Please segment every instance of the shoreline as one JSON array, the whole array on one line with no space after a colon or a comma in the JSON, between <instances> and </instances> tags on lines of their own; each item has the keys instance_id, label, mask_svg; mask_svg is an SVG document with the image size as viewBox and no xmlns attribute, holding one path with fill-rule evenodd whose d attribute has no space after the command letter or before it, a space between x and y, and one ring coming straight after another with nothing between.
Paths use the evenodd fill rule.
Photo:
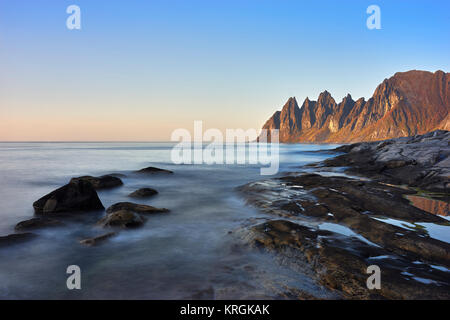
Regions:
<instances>
[{"instance_id":1,"label":"shoreline","mask_svg":"<svg viewBox=\"0 0 450 320\"><path fill-rule=\"evenodd\" d=\"M448 179L446 175L450 169L444 165L439 167L440 162L449 160L448 144L450 132L437 131L420 136L369 143L360 143L339 147L333 151L342 154L307 167L321 169L315 173L293 173L277 178L250 183L238 188L248 204L274 216L263 223L240 229L239 234L244 243L256 249L275 253L287 265L308 265L314 270L317 282L338 293L344 299L450 299L450 283L448 276L450 269L450 239L437 239L438 235L432 228L448 228L450 224L448 220L415 207L405 197L418 194L410 187L427 185L429 191L440 191L439 199L448 202L449 196L445 189ZM380 290L369 290L366 285L367 268L375 263L382 271L383 282ZM320 175L320 173L344 165L347 173L356 174L362 178ZM416 178L406 189L390 183L411 177ZM430 177L428 173L436 168L441 170ZM409 148L415 151L408 156L403 152ZM437 149L429 150L430 140ZM443 159L435 155L446 154ZM438 189L442 182L445 188ZM438 266L440 271L432 268ZM385 157L377 157L380 153Z\"/></svg>"}]
</instances>

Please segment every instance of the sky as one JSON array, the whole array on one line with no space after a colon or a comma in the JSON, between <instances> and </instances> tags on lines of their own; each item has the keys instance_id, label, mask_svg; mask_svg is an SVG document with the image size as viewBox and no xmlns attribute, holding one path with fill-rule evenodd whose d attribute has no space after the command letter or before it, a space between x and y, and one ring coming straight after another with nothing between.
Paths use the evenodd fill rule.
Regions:
<instances>
[{"instance_id":1,"label":"sky","mask_svg":"<svg viewBox=\"0 0 450 320\"><path fill-rule=\"evenodd\" d=\"M320 92L328 90L338 103L349 92L355 100L360 97L370 98L378 84L395 73L413 69L450 72L450 1L389 0L304 1L276 0L162 0L158 1L54 0L0 0L0 141L169 141L173 130L184 127L192 132L194 120L202 120L204 129L257 129L293 95L301 105L305 98L316 99ZM66 26L67 6L79 5L81 12L81 30L69 30ZM381 12L381 29L369 30L366 25L368 5L379 5Z\"/></svg>"}]
</instances>

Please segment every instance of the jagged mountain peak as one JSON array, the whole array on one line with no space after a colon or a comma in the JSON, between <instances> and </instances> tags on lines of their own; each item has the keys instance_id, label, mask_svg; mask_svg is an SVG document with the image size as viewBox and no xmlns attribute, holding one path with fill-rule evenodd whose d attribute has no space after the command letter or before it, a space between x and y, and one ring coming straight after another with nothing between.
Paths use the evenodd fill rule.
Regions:
<instances>
[{"instance_id":1,"label":"jagged mountain peak","mask_svg":"<svg viewBox=\"0 0 450 320\"><path fill-rule=\"evenodd\" d=\"M291 97L283 108L280 114L274 114L264 127L280 129L280 142L340 142L371 141L423 133L437 129L445 129L449 127L450 93L450 75L440 70L433 73L419 70L412 70L405 72L397 72L390 78L385 79L375 90L373 96L367 101L363 98L354 101L351 95L347 94L338 105L327 90L320 93L316 102L307 97L299 109L295 97Z\"/></svg>"},{"instance_id":2,"label":"jagged mountain peak","mask_svg":"<svg viewBox=\"0 0 450 320\"><path fill-rule=\"evenodd\" d=\"M283 110L287 108L287 109L291 109L297 107L298 109L298 104L296 98L294 97L290 97L283 107L282 110L283 108Z\"/></svg>"},{"instance_id":3,"label":"jagged mountain peak","mask_svg":"<svg viewBox=\"0 0 450 320\"><path fill-rule=\"evenodd\" d=\"M349 100L353 101L353 99L350 93L349 93L341 100L344 101L351 101Z\"/></svg>"}]
</instances>

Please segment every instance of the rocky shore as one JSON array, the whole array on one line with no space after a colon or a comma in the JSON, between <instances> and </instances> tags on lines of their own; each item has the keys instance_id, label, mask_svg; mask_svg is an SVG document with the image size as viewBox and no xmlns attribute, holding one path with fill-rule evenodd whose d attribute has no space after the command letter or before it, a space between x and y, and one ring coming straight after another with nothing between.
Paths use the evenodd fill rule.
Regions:
<instances>
[{"instance_id":1,"label":"rocky shore","mask_svg":"<svg viewBox=\"0 0 450 320\"><path fill-rule=\"evenodd\" d=\"M450 167L450 131L436 131L420 136L395 139L378 142L347 145L336 149L337 157L313 165L319 174L292 173L280 178L250 183L239 188L248 203L274 218L267 218L265 222L239 229L237 233L244 242L257 249L275 253L279 258L280 263L294 269L300 266L311 268L318 283L337 292L342 298L351 299L450 299L450 243L429 234L427 226L432 225L442 227L450 226L448 220L414 206L406 197L426 191L429 198L436 197L448 207L449 195L448 191ZM373 264L381 269L381 289L371 289L367 287L368 269ZM345 172L362 176L362 179L334 175L336 167L345 167Z\"/></svg>"},{"instance_id":2,"label":"rocky shore","mask_svg":"<svg viewBox=\"0 0 450 320\"><path fill-rule=\"evenodd\" d=\"M449 179L450 133L446 131L436 131L420 136L342 146L331 152L336 157L301 168L302 172L292 172L276 178L249 183L237 189L248 204L259 209L255 216L253 209L249 219L241 218L239 227L224 234L233 240L233 251L244 251L275 259L275 269L271 269L270 275L287 268L296 281L288 283L272 279L268 273L259 274L260 280L268 287L277 289L283 299L315 299L330 298L353 299L450 299L450 222L448 218L450 196L448 190ZM34 202L35 215L15 226L16 233L0 237L0 249L28 242L40 237L42 229L54 228L69 229L74 220L81 221L88 232L72 240L75 246L100 246L119 234L132 233L158 215L170 213L169 209L151 206L153 198L158 198L158 191L152 188L151 181L158 176L169 179L175 175L172 171L151 167L125 173L142 177L138 183L132 184L128 179L124 179L129 190L116 199L105 209L105 195L98 190L123 187L122 175L110 174L98 177L84 176L69 179L67 184L51 192ZM381 271L381 285L379 289L369 289L367 284L369 266L378 266ZM313 284L315 289L299 284L305 278ZM437 233L433 231L435 227L442 231Z\"/></svg>"},{"instance_id":3,"label":"rocky shore","mask_svg":"<svg viewBox=\"0 0 450 320\"><path fill-rule=\"evenodd\" d=\"M130 229L142 226L146 222L148 214L165 213L170 211L165 208L157 208L152 206L128 202L119 202L105 209L98 195L97 190L116 188L124 185L118 174L110 174L99 177L85 176L72 178L69 183L53 191L34 202L33 206L35 213L35 217L16 224L15 229L16 233L5 236L0 236L0 247L7 247L34 239L39 235L29 232L47 228L62 228L68 226L67 222L71 216L84 216L105 211L105 216L100 219L95 226L107 229L115 229L87 239L81 239L78 243L89 246L96 245L116 235L120 229ZM129 197L142 198L157 195L157 191L151 188L141 188L130 194ZM136 171L137 173L156 174L165 173L173 174L172 171L153 167L149 167Z\"/></svg>"},{"instance_id":4,"label":"rocky shore","mask_svg":"<svg viewBox=\"0 0 450 320\"><path fill-rule=\"evenodd\" d=\"M450 187L450 131L437 130L426 134L410 137L391 139L380 142L360 143L342 146L334 151L345 153L318 165L320 167L347 167L346 172L364 176L377 181L398 185L405 185L435 192L447 192Z\"/></svg>"}]
</instances>

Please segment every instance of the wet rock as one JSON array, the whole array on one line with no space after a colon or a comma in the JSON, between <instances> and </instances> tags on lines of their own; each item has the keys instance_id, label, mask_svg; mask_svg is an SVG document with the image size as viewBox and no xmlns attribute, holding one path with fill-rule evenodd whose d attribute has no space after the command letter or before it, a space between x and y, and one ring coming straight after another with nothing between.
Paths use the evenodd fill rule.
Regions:
<instances>
[{"instance_id":1,"label":"wet rock","mask_svg":"<svg viewBox=\"0 0 450 320\"><path fill-rule=\"evenodd\" d=\"M440 192L431 194L440 197L444 202L449 200L448 188L450 175L450 131L437 131L423 135L371 143L359 143L340 147L335 150L344 154L315 165L322 171L335 167L348 167L347 172L371 178L371 180L324 175L292 173L281 178L249 183L239 188L248 203L273 216L291 220L272 220L262 224L244 227L241 232L235 232L246 242L257 248L275 252L280 263L300 271L312 266L316 278L321 284L342 294L344 298L359 299L450 299L450 282L446 270L450 265L450 244L430 237L426 229L414 223L424 222L448 226L448 221L412 205L405 197L418 193L415 189L394 186L405 185ZM381 290L368 290L366 285L368 265L378 265L382 272ZM405 222L401 227L390 223L386 218ZM440 270L435 270L432 265L445 266ZM336 232L327 231L320 228L336 230Z\"/></svg>"},{"instance_id":2,"label":"wet rock","mask_svg":"<svg viewBox=\"0 0 450 320\"><path fill-rule=\"evenodd\" d=\"M61 226L64 224L63 223L55 219L44 217L36 217L38 218L34 218L27 220L19 222L15 227L15 230L31 230L40 228L55 227Z\"/></svg>"},{"instance_id":3,"label":"wet rock","mask_svg":"<svg viewBox=\"0 0 450 320\"><path fill-rule=\"evenodd\" d=\"M273 220L268 222L248 228L241 232L243 239L256 248L276 253L281 264L294 268L306 264L312 267L315 272L314 277L322 284L341 293L344 298L355 299L448 299L450 295L448 279L445 272L434 273L430 274L428 269L414 264L400 257L395 260L382 258L388 257L388 253L385 249L369 245L355 238L345 237L330 231L315 229L284 220ZM368 290L366 283L368 276L367 267L374 264L378 265L382 271L381 290ZM429 278L430 284L422 283L402 274L406 270L412 275Z\"/></svg>"},{"instance_id":4,"label":"wet rock","mask_svg":"<svg viewBox=\"0 0 450 320\"><path fill-rule=\"evenodd\" d=\"M4 247L13 245L25 242L30 240L36 237L36 235L32 233L20 233L18 234L12 234L5 236L1 236L0 239L0 247Z\"/></svg>"},{"instance_id":5,"label":"wet rock","mask_svg":"<svg viewBox=\"0 0 450 320\"><path fill-rule=\"evenodd\" d=\"M153 196L159 193L155 189L149 188L141 188L129 194L129 197L138 198L144 198Z\"/></svg>"},{"instance_id":6,"label":"wet rock","mask_svg":"<svg viewBox=\"0 0 450 320\"><path fill-rule=\"evenodd\" d=\"M143 225L145 219L139 214L135 212L126 210L118 210L105 216L105 217L98 222L98 224L104 227L113 227L130 228L134 228Z\"/></svg>"},{"instance_id":7,"label":"wet rock","mask_svg":"<svg viewBox=\"0 0 450 320\"><path fill-rule=\"evenodd\" d=\"M117 235L117 232L111 232L99 236L87 239L81 240L80 243L81 244L88 246L93 246L97 245L114 236Z\"/></svg>"},{"instance_id":8,"label":"wet rock","mask_svg":"<svg viewBox=\"0 0 450 320\"><path fill-rule=\"evenodd\" d=\"M95 189L90 182L82 180L74 181L50 193L33 203L33 206L36 214L48 214L68 212L83 212L97 210L103 210L104 208L99 198Z\"/></svg>"},{"instance_id":9,"label":"wet rock","mask_svg":"<svg viewBox=\"0 0 450 320\"><path fill-rule=\"evenodd\" d=\"M96 190L113 188L116 187L123 185L123 183L121 179L115 176L111 175L103 175L105 176L97 177L89 176L85 176L74 178L71 179L71 182L76 182L82 180L91 183Z\"/></svg>"},{"instance_id":10,"label":"wet rock","mask_svg":"<svg viewBox=\"0 0 450 320\"><path fill-rule=\"evenodd\" d=\"M162 169L154 167L149 167L141 169L135 172L138 172L136 173L151 174L173 174L173 171L168 170L164 169Z\"/></svg>"},{"instance_id":11,"label":"wet rock","mask_svg":"<svg viewBox=\"0 0 450 320\"><path fill-rule=\"evenodd\" d=\"M109 214L113 213L117 211L124 210L142 214L163 213L169 212L169 210L165 208L158 208L151 206L147 205L137 204L129 202L121 202L113 205L109 207L106 211Z\"/></svg>"},{"instance_id":12,"label":"wet rock","mask_svg":"<svg viewBox=\"0 0 450 320\"><path fill-rule=\"evenodd\" d=\"M450 266L450 244L429 237L423 229L412 230L403 228L374 219L375 218L391 218L412 223L421 222L430 222L443 225L449 225L448 221L438 216L430 214L412 206L403 196L411 192L405 190L370 181L363 181L342 177L328 177L315 174L306 174L298 176L289 176L278 179L273 179L271 184L263 183L251 183L241 188L250 203L269 213L279 216L308 218L316 221L331 222L345 226L372 242L383 247L391 252L414 259L421 259ZM272 185L276 181L280 184L277 188ZM302 186L300 192L297 186ZM273 190L280 190L276 194Z\"/></svg>"}]
</instances>

